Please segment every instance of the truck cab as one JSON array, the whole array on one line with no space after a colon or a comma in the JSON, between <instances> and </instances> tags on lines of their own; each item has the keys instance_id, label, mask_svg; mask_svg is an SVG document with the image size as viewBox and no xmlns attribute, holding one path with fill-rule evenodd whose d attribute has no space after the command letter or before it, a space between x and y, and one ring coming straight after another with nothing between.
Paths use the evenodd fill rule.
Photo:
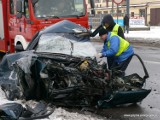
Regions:
<instances>
[{"instance_id":1,"label":"truck cab","mask_svg":"<svg viewBox=\"0 0 160 120\"><path fill-rule=\"evenodd\" d=\"M58 22L65 19L74 22L83 26L87 28L89 27L88 22L88 15L86 1L84 0L32 0L0 0L0 26L5 26L0 28L0 50L1 52L5 52L9 51L10 52L14 52L15 50L15 46L19 46L25 50L27 47L30 41L37 31L38 31L50 25ZM90 0L92 1L91 4L94 0Z\"/></svg>"}]
</instances>

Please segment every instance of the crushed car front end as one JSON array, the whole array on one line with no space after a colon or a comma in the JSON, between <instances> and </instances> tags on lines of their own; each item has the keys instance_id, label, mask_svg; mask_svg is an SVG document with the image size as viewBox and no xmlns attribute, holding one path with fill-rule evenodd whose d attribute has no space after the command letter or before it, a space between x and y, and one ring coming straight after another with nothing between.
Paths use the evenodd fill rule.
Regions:
<instances>
[{"instance_id":1,"label":"crushed car front end","mask_svg":"<svg viewBox=\"0 0 160 120\"><path fill-rule=\"evenodd\" d=\"M29 45L26 51L5 56L1 64L1 80L11 81L15 84L3 84L2 87L4 91L9 91L8 98L12 99L16 98L30 100L32 99L37 100L45 100L54 104L54 105L61 106L83 107L84 106L91 107L96 106L102 108L106 108L114 106L121 104L131 103L135 103L141 101L149 94L151 90L143 89L143 86L148 76L148 73L141 59L145 73L146 73L145 77L141 78L138 74L133 74L129 76L119 77L116 73L120 71L112 71L107 69L106 63L100 64L97 61L95 57L96 51L87 35L89 32L83 27L71 22L65 20L46 28L38 33L37 34ZM13 87L16 90L12 90ZM16 94L14 97L14 92Z\"/></svg>"}]
</instances>

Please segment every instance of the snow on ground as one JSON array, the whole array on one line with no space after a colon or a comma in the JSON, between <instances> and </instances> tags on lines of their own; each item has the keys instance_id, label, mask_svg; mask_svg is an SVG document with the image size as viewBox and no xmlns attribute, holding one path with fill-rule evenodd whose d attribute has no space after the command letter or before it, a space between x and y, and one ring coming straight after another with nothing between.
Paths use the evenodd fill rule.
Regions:
<instances>
[{"instance_id":1,"label":"snow on ground","mask_svg":"<svg viewBox=\"0 0 160 120\"><path fill-rule=\"evenodd\" d=\"M128 35L126 32L125 35L126 39L131 41L131 40L139 42L154 43L160 43L160 26L152 26L151 25L150 30L136 31L129 31ZM100 39L99 36L99 34L98 34L92 39ZM132 26L130 27L134 27L137 28L137 26ZM145 26L138 26L139 27L147 27ZM93 28L92 33L94 30Z\"/></svg>"},{"instance_id":2,"label":"snow on ground","mask_svg":"<svg viewBox=\"0 0 160 120\"><path fill-rule=\"evenodd\" d=\"M50 118L40 119L43 120L103 120L103 118L98 117L100 116L92 115L92 114L88 112L88 114L81 114L77 112L69 112L66 110L60 107L58 108L56 108L54 112L48 117ZM10 101L6 99L4 92L0 89L0 105L7 103L17 102L18 103L22 103L24 102L19 100L17 101Z\"/></svg>"},{"instance_id":3,"label":"snow on ground","mask_svg":"<svg viewBox=\"0 0 160 120\"><path fill-rule=\"evenodd\" d=\"M87 114L82 114L75 112L69 112L61 108L57 108L54 112L50 117L51 120L102 120L104 119L93 116L91 114L85 115ZM44 119L47 120L49 119Z\"/></svg>"},{"instance_id":4,"label":"snow on ground","mask_svg":"<svg viewBox=\"0 0 160 120\"><path fill-rule=\"evenodd\" d=\"M0 105L7 103L11 103L15 102L15 101L11 101L7 100L4 93L1 89L0 87ZM17 102L19 103L19 101L16 101Z\"/></svg>"},{"instance_id":5,"label":"snow on ground","mask_svg":"<svg viewBox=\"0 0 160 120\"><path fill-rule=\"evenodd\" d=\"M125 33L126 38L132 38L136 39L137 38L141 38L138 40L149 40L160 41L160 36L159 31L160 33L160 27L151 27L150 30L142 31L129 31L129 34Z\"/></svg>"}]
</instances>

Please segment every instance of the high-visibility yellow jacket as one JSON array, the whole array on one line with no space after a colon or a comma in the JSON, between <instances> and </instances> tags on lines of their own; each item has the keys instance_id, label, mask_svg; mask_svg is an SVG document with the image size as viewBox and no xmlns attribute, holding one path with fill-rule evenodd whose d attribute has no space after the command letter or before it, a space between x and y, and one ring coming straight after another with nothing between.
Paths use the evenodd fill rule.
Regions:
<instances>
[{"instance_id":1,"label":"high-visibility yellow jacket","mask_svg":"<svg viewBox=\"0 0 160 120\"><path fill-rule=\"evenodd\" d=\"M115 25L113 28L111 32L116 34L117 36L118 34L118 32L119 26L120 25L116 24Z\"/></svg>"},{"instance_id":2,"label":"high-visibility yellow jacket","mask_svg":"<svg viewBox=\"0 0 160 120\"><path fill-rule=\"evenodd\" d=\"M109 32L107 37L104 43L103 48L101 51L102 55L105 57L112 57L116 58L113 60L116 61L118 64L125 60L129 57L134 54L133 48L129 43L129 42L117 35L115 33Z\"/></svg>"},{"instance_id":3,"label":"high-visibility yellow jacket","mask_svg":"<svg viewBox=\"0 0 160 120\"><path fill-rule=\"evenodd\" d=\"M110 38L107 43L108 48L110 48L110 41L111 37L116 36L120 39L120 42L119 49L115 56L117 56L121 55L122 52L126 51L129 46L130 45L128 41L127 41L121 37L112 32L111 33Z\"/></svg>"}]
</instances>

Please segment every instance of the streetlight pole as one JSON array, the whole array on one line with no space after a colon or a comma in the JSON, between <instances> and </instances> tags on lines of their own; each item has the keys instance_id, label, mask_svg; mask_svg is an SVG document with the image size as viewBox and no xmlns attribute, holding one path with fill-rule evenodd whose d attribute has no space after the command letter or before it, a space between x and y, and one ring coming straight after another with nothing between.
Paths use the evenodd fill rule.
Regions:
<instances>
[{"instance_id":1,"label":"streetlight pole","mask_svg":"<svg viewBox=\"0 0 160 120\"><path fill-rule=\"evenodd\" d=\"M117 4L117 23L118 25L118 21L119 9L119 5L125 0L113 0L111 1Z\"/></svg>"},{"instance_id":2,"label":"streetlight pole","mask_svg":"<svg viewBox=\"0 0 160 120\"><path fill-rule=\"evenodd\" d=\"M117 25L118 23L118 19L119 11L119 7L117 3Z\"/></svg>"},{"instance_id":3,"label":"streetlight pole","mask_svg":"<svg viewBox=\"0 0 160 120\"><path fill-rule=\"evenodd\" d=\"M112 10L112 16L113 14L113 10L114 4L113 0L112 1L112 8L111 12Z\"/></svg>"},{"instance_id":4,"label":"streetlight pole","mask_svg":"<svg viewBox=\"0 0 160 120\"><path fill-rule=\"evenodd\" d=\"M126 0L126 9L128 17L130 17L130 0Z\"/></svg>"}]
</instances>

